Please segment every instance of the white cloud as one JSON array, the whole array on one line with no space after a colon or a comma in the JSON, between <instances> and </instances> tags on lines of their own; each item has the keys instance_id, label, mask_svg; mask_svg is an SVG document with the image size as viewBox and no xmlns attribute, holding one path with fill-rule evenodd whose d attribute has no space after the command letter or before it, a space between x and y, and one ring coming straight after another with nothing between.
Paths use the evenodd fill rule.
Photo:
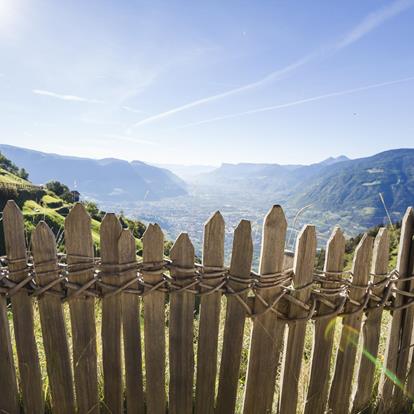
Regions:
<instances>
[{"instance_id":1,"label":"white cloud","mask_svg":"<svg viewBox=\"0 0 414 414\"><path fill-rule=\"evenodd\" d=\"M391 3L391 4L371 13L367 16L357 25L343 37L343 38L336 46L337 49L341 49L354 43L366 35L391 18L401 13L414 5L414 0L398 0Z\"/></svg>"},{"instance_id":2,"label":"white cloud","mask_svg":"<svg viewBox=\"0 0 414 414\"><path fill-rule=\"evenodd\" d=\"M280 104L252 109L247 111L230 114L183 125L173 129L182 129L195 126L212 123L223 120L235 118L247 115L250 115L258 113L272 111L304 104L311 102L318 101L334 97L342 96L365 91L368 90L392 85L405 82L414 81L414 76L412 77L405 78L379 83L373 84L355 88L324 94Z\"/></svg>"},{"instance_id":3,"label":"white cloud","mask_svg":"<svg viewBox=\"0 0 414 414\"><path fill-rule=\"evenodd\" d=\"M61 94L45 90L37 89L33 89L32 92L33 93L37 95L47 96L50 97L66 101L76 102L93 103L97 103L101 104L105 102L104 101L95 99L91 99L78 96L75 95Z\"/></svg>"}]
</instances>

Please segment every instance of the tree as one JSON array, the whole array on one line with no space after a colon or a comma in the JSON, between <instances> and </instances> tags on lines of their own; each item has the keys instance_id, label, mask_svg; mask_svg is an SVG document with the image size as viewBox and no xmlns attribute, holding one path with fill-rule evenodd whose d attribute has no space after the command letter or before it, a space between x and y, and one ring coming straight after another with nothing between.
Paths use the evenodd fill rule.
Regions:
<instances>
[{"instance_id":1,"label":"tree","mask_svg":"<svg viewBox=\"0 0 414 414\"><path fill-rule=\"evenodd\" d=\"M64 184L63 184L58 181L51 181L45 184L47 189L53 192L58 196L62 196L65 193L70 193L70 191L68 187Z\"/></svg>"},{"instance_id":2,"label":"tree","mask_svg":"<svg viewBox=\"0 0 414 414\"><path fill-rule=\"evenodd\" d=\"M19 169L12 161L7 158L0 152L0 168L2 168L7 171L13 174L17 175L19 171Z\"/></svg>"},{"instance_id":3,"label":"tree","mask_svg":"<svg viewBox=\"0 0 414 414\"><path fill-rule=\"evenodd\" d=\"M21 168L18 173L18 176L23 179L26 180L29 178L29 174L28 173L25 169L26 168Z\"/></svg>"},{"instance_id":4,"label":"tree","mask_svg":"<svg viewBox=\"0 0 414 414\"><path fill-rule=\"evenodd\" d=\"M87 212L94 218L99 216L100 211L96 203L91 201L84 201L83 203Z\"/></svg>"}]
</instances>

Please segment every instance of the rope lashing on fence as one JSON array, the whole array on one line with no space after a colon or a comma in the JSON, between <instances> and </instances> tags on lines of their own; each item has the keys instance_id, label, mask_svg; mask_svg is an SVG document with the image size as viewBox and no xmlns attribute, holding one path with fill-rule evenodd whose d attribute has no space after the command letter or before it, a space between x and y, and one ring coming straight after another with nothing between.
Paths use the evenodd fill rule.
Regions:
<instances>
[{"instance_id":1,"label":"rope lashing on fence","mask_svg":"<svg viewBox=\"0 0 414 414\"><path fill-rule=\"evenodd\" d=\"M177 294L185 292L200 296L218 293L228 296L234 296L245 310L248 317L255 318L271 312L278 318L289 323L346 316L381 308L392 311L403 309L414 305L414 292L399 289L395 285L414 280L414 275L400 279L396 269L386 274L371 274L372 281L365 285L353 284L351 271L335 272L315 271L312 281L302 286L293 286L293 270L289 269L282 272L261 275L252 271L249 278L243 278L230 274L229 268L204 266L196 263L191 267L180 267L166 259L158 262L133 262L122 264L102 264L98 258L72 255L68 256L60 255L58 259L33 264L25 258L15 259L0 258L3 264L0 268L0 294L11 297L23 291L37 298L50 294L60 297L65 302L78 298L100 298L123 294L134 294L144 297L155 291L171 294ZM298 307L307 312L304 316L292 318L283 312L280 305L282 301ZM133 276L119 286L114 286L106 281L107 276ZM293 294L305 289L311 289L310 299L306 302L296 298ZM350 289L364 290L364 295L360 301L353 300L349 294ZM73 282L73 277L90 272L90 280L82 284ZM267 290L278 288L271 301L265 300L261 293ZM161 280L156 283L149 283L144 280L145 275L160 276ZM56 276L53 280L44 285L38 283L46 276ZM395 305L395 295L401 295L404 299L401 304ZM255 311L254 301L261 303L261 311ZM321 304L330 310L321 313L319 309ZM241 296L248 293L247 300ZM234 283L239 287L235 290Z\"/></svg>"}]
</instances>

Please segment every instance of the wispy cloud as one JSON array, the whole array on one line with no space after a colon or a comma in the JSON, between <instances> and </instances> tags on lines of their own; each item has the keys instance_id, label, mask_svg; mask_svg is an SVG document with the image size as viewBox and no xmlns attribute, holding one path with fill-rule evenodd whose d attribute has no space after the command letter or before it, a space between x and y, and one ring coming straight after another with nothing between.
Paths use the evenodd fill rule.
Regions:
<instances>
[{"instance_id":1,"label":"wispy cloud","mask_svg":"<svg viewBox=\"0 0 414 414\"><path fill-rule=\"evenodd\" d=\"M183 125L173 129L182 129L216 122L258 113L271 111L291 107L325 99L347 95L388 86L405 82L414 81L414 76L380 83L378 83L359 87L310 97L281 104L257 108L246 111L221 116Z\"/></svg>"},{"instance_id":2,"label":"wispy cloud","mask_svg":"<svg viewBox=\"0 0 414 414\"><path fill-rule=\"evenodd\" d=\"M158 114L146 118L136 123L132 126L133 128L154 122L180 112L230 96L242 92L262 86L269 82L278 80L292 71L295 70L304 65L314 57L314 55L308 55L281 69L277 70L254 82L246 84L236 88L214 95L203 98Z\"/></svg>"},{"instance_id":3,"label":"wispy cloud","mask_svg":"<svg viewBox=\"0 0 414 414\"><path fill-rule=\"evenodd\" d=\"M127 106L122 106L122 109L128 112L140 114L144 114L148 115L149 113L145 111L138 109Z\"/></svg>"},{"instance_id":4,"label":"wispy cloud","mask_svg":"<svg viewBox=\"0 0 414 414\"><path fill-rule=\"evenodd\" d=\"M33 88L32 93L38 95L46 96L66 101L78 102L89 103L97 103L101 104L105 102L101 100L87 98L74 95L65 94L61 94L45 90L39 89L34 89Z\"/></svg>"},{"instance_id":5,"label":"wispy cloud","mask_svg":"<svg viewBox=\"0 0 414 414\"><path fill-rule=\"evenodd\" d=\"M309 54L289 65L281 69L276 70L256 81L229 90L221 93L202 98L163 112L148 117L133 124L131 128L137 127L152 123L184 111L228 97L238 93L245 92L262 86L268 83L279 80L285 76L328 52L336 52L354 43L391 18L406 10L414 5L414 0L395 0L392 4L382 8L368 15L358 24L347 33L343 37L338 43L333 46L319 49L317 52Z\"/></svg>"},{"instance_id":6,"label":"wispy cloud","mask_svg":"<svg viewBox=\"0 0 414 414\"><path fill-rule=\"evenodd\" d=\"M414 0L398 0L366 16L363 20L344 36L342 40L335 47L339 49L346 47L357 41L367 34L393 17L394 17L408 9L414 6Z\"/></svg>"},{"instance_id":7,"label":"wispy cloud","mask_svg":"<svg viewBox=\"0 0 414 414\"><path fill-rule=\"evenodd\" d=\"M138 138L135 138L127 135L109 134L105 134L102 136L109 138L117 140L120 140L128 142L141 144L146 145L157 146L160 144L158 143L150 140Z\"/></svg>"}]
</instances>

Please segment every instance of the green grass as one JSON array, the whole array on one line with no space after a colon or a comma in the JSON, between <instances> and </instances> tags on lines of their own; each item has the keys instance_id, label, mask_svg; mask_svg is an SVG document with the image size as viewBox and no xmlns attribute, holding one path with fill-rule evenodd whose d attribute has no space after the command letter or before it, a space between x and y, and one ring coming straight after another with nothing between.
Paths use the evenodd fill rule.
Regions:
<instances>
[{"instance_id":1,"label":"green grass","mask_svg":"<svg viewBox=\"0 0 414 414\"><path fill-rule=\"evenodd\" d=\"M15 185L30 185L28 186L34 185L28 181L21 178L7 171L2 168L0 168L0 183L10 184Z\"/></svg>"}]
</instances>

